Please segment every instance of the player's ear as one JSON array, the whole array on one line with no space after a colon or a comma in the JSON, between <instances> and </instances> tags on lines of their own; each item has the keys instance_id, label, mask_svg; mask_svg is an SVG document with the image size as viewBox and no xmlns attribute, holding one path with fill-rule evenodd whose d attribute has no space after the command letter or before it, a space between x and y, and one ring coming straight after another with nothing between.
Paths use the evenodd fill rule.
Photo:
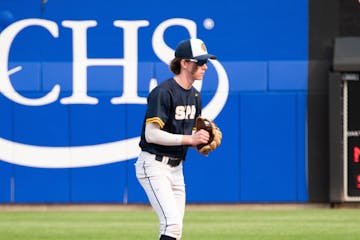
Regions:
<instances>
[{"instance_id":1,"label":"player's ear","mask_svg":"<svg viewBox=\"0 0 360 240\"><path fill-rule=\"evenodd\" d=\"M181 67L181 68L185 68L186 69L190 67L190 69L192 69L192 65L190 61L186 59L181 59L180 63Z\"/></svg>"},{"instance_id":2,"label":"player's ear","mask_svg":"<svg viewBox=\"0 0 360 240\"><path fill-rule=\"evenodd\" d=\"M186 64L187 64L185 59L181 59L180 62L180 64L182 68L186 68Z\"/></svg>"}]
</instances>

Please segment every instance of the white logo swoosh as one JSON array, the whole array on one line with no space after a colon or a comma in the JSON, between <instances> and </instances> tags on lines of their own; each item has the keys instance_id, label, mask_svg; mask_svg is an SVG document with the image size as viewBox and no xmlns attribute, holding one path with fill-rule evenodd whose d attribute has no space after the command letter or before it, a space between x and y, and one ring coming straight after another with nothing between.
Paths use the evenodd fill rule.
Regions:
<instances>
[{"instance_id":1,"label":"white logo swoosh","mask_svg":"<svg viewBox=\"0 0 360 240\"><path fill-rule=\"evenodd\" d=\"M48 147L23 144L7 140L3 138L0 138L0 159L10 163L31 167L46 168L71 168L93 166L127 160L137 157L140 152L138 144L140 140L140 137L133 138L109 143L93 145L83 146L59 147Z\"/></svg>"},{"instance_id":2,"label":"white logo swoosh","mask_svg":"<svg viewBox=\"0 0 360 240\"><path fill-rule=\"evenodd\" d=\"M136 158L140 154L140 149L138 145L141 137L137 137L109 143L83 146L54 147L30 145L11 141L0 137L0 159L9 163L30 167L45 168L70 168L94 166L123 161ZM211 60L218 74L218 85L217 90L214 96L208 104L203 110L203 116L214 119L218 116L226 103L229 89L229 84L228 77L224 68L217 60ZM9 71L10 75L22 68L17 67Z\"/></svg>"}]
</instances>

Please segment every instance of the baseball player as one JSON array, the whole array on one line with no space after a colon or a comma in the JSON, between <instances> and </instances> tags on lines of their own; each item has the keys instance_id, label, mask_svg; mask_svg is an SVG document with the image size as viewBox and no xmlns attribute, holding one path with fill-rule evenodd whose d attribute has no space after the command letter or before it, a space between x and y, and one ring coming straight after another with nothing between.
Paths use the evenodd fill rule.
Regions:
<instances>
[{"instance_id":1,"label":"baseball player","mask_svg":"<svg viewBox=\"0 0 360 240\"><path fill-rule=\"evenodd\" d=\"M203 41L199 39L189 39L180 42L175 51L175 57L170 64L170 70L174 73L173 77L160 84L151 91L147 99L148 105L142 129L140 145L142 151L135 165L136 175L160 221L160 229L159 236L160 240L166 240L181 239L185 206L185 186L182 165L185 160L187 152L189 146L196 146L207 143L210 137L208 132L204 130L194 131L197 117L201 115L201 97L199 92L192 86L195 80L202 80L207 67L207 59L217 59L214 55L209 55Z\"/></svg>"}]
</instances>

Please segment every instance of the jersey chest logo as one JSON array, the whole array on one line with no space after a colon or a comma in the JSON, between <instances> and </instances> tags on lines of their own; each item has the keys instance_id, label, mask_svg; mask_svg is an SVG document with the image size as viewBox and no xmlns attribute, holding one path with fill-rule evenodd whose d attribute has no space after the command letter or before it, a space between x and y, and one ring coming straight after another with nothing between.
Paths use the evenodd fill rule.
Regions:
<instances>
[{"instance_id":1,"label":"jersey chest logo","mask_svg":"<svg viewBox=\"0 0 360 240\"><path fill-rule=\"evenodd\" d=\"M196 112L196 108L195 105L185 105L187 106L180 105L182 106L177 106L175 110L175 119L177 120L194 119L195 117Z\"/></svg>"}]
</instances>

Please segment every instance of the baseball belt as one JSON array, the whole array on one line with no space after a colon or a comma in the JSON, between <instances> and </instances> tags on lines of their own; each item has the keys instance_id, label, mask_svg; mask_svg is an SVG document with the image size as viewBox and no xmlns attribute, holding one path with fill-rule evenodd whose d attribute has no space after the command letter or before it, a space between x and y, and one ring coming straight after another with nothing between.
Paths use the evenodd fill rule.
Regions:
<instances>
[{"instance_id":1,"label":"baseball belt","mask_svg":"<svg viewBox=\"0 0 360 240\"><path fill-rule=\"evenodd\" d=\"M170 165L172 167L177 167L182 161L183 160L179 158L167 157L169 156L156 155L155 157L155 161L156 160L163 163Z\"/></svg>"}]
</instances>

